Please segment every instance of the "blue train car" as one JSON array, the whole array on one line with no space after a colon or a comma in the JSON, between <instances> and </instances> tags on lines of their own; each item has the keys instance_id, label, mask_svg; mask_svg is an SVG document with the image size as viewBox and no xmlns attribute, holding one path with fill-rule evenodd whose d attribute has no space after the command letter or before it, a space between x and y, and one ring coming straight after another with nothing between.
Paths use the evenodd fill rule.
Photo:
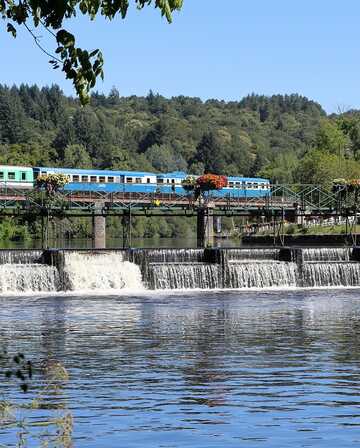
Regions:
<instances>
[{"instance_id":1,"label":"blue train car","mask_svg":"<svg viewBox=\"0 0 360 448\"><path fill-rule=\"evenodd\" d=\"M34 179L41 174L63 173L69 177L69 183L63 188L67 191L92 192L100 192L113 193L117 192L132 193L159 193L183 195L185 196L189 194L182 186L182 181L188 176L186 172L177 171L161 174L157 174L149 172L136 171L80 169L66 168L40 167L34 167ZM206 193L209 197L248 198L265 197L270 195L270 183L268 179L230 176L226 187Z\"/></svg>"},{"instance_id":2,"label":"blue train car","mask_svg":"<svg viewBox=\"0 0 360 448\"><path fill-rule=\"evenodd\" d=\"M265 197L270 195L270 180L262 178L238 177L230 176L228 178L228 182L227 186L220 190L211 192L212 195L216 197L244 198L248 198Z\"/></svg>"},{"instance_id":3,"label":"blue train car","mask_svg":"<svg viewBox=\"0 0 360 448\"><path fill-rule=\"evenodd\" d=\"M87 169L57 168L49 167L34 167L34 179L41 174L47 174L60 173L69 176L69 183L64 186L65 191L96 192L104 192L108 193L121 192L132 193L136 192L141 193L151 193L156 191L157 185L156 175L150 172L122 171L99 170Z\"/></svg>"},{"instance_id":4,"label":"blue train car","mask_svg":"<svg viewBox=\"0 0 360 448\"><path fill-rule=\"evenodd\" d=\"M163 174L156 174L157 181L158 191L169 194L174 193L180 195L184 195L188 194L184 189L182 185L182 181L188 176L185 172L177 171L173 171L175 172L171 172Z\"/></svg>"}]
</instances>

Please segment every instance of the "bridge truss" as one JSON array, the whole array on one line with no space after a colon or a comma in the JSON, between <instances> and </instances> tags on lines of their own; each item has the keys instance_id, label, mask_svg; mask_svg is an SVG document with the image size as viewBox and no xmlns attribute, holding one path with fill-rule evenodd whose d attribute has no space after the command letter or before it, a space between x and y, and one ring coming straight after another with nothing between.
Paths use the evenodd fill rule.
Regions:
<instances>
[{"instance_id":1,"label":"bridge truss","mask_svg":"<svg viewBox=\"0 0 360 448\"><path fill-rule=\"evenodd\" d=\"M346 221L349 235L352 239L357 221L358 201L357 196L347 191L345 187L332 191L317 185L288 184L286 185L273 185L268 195L264 197L215 197L210 194L195 201L192 195L184 196L173 193L167 194L161 192L155 193L130 193L120 192L116 193L96 192L62 191L51 197L45 193L32 190L23 190L7 187L0 189L0 216L19 216L35 218L40 217L42 221L42 227L46 229L50 218L59 218L109 216L119 216L123 218L124 239L128 239L131 234L131 216L147 216L151 217L162 216L198 217L200 212L209 209L212 216L248 217L254 221L272 223L273 227L274 243L283 244L284 226L286 221L301 223L314 218L343 217Z\"/></svg>"}]
</instances>

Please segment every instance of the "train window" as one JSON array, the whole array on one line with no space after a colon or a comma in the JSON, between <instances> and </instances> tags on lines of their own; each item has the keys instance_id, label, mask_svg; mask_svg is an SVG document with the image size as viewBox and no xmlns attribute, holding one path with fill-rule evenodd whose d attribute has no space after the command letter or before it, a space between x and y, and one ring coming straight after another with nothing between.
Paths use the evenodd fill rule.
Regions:
<instances>
[{"instance_id":1,"label":"train window","mask_svg":"<svg viewBox=\"0 0 360 448\"><path fill-rule=\"evenodd\" d=\"M26 172L21 172L21 180L26 180Z\"/></svg>"},{"instance_id":2,"label":"train window","mask_svg":"<svg viewBox=\"0 0 360 448\"><path fill-rule=\"evenodd\" d=\"M149 178L147 178L146 181L148 184L151 183L151 179Z\"/></svg>"},{"instance_id":3,"label":"train window","mask_svg":"<svg viewBox=\"0 0 360 448\"><path fill-rule=\"evenodd\" d=\"M95 183L97 182L97 176L90 176L90 182Z\"/></svg>"},{"instance_id":4,"label":"train window","mask_svg":"<svg viewBox=\"0 0 360 448\"><path fill-rule=\"evenodd\" d=\"M79 175L73 175L72 178L73 182L79 182Z\"/></svg>"},{"instance_id":5,"label":"train window","mask_svg":"<svg viewBox=\"0 0 360 448\"><path fill-rule=\"evenodd\" d=\"M4 172L0 171L0 180L3 179L4 179Z\"/></svg>"},{"instance_id":6,"label":"train window","mask_svg":"<svg viewBox=\"0 0 360 448\"><path fill-rule=\"evenodd\" d=\"M15 172L8 172L8 180L15 180Z\"/></svg>"},{"instance_id":7,"label":"train window","mask_svg":"<svg viewBox=\"0 0 360 448\"><path fill-rule=\"evenodd\" d=\"M235 182L235 184L236 188L240 188L241 184L240 182Z\"/></svg>"},{"instance_id":8,"label":"train window","mask_svg":"<svg viewBox=\"0 0 360 448\"><path fill-rule=\"evenodd\" d=\"M233 188L234 186L234 182L229 182L229 184L228 184L230 188Z\"/></svg>"},{"instance_id":9,"label":"train window","mask_svg":"<svg viewBox=\"0 0 360 448\"><path fill-rule=\"evenodd\" d=\"M81 175L81 181L84 182L88 182L88 176L87 175L83 175L82 177Z\"/></svg>"},{"instance_id":10,"label":"train window","mask_svg":"<svg viewBox=\"0 0 360 448\"><path fill-rule=\"evenodd\" d=\"M99 176L99 182L101 183L105 183L106 178L104 177L106 176Z\"/></svg>"},{"instance_id":11,"label":"train window","mask_svg":"<svg viewBox=\"0 0 360 448\"><path fill-rule=\"evenodd\" d=\"M114 177L112 176L108 176L108 181L109 183L113 183L114 181Z\"/></svg>"},{"instance_id":12,"label":"train window","mask_svg":"<svg viewBox=\"0 0 360 448\"><path fill-rule=\"evenodd\" d=\"M42 171L41 174L42 175L46 175L48 173L46 171Z\"/></svg>"},{"instance_id":13,"label":"train window","mask_svg":"<svg viewBox=\"0 0 360 448\"><path fill-rule=\"evenodd\" d=\"M175 183L175 179L171 179L171 183Z\"/></svg>"},{"instance_id":14,"label":"train window","mask_svg":"<svg viewBox=\"0 0 360 448\"><path fill-rule=\"evenodd\" d=\"M170 180L168 179L165 181L168 183L170 183Z\"/></svg>"},{"instance_id":15,"label":"train window","mask_svg":"<svg viewBox=\"0 0 360 448\"><path fill-rule=\"evenodd\" d=\"M258 189L258 184L257 183L253 183L253 187L254 189Z\"/></svg>"},{"instance_id":16,"label":"train window","mask_svg":"<svg viewBox=\"0 0 360 448\"><path fill-rule=\"evenodd\" d=\"M164 183L164 179L160 178L158 178L157 181L157 183L162 184Z\"/></svg>"},{"instance_id":17,"label":"train window","mask_svg":"<svg viewBox=\"0 0 360 448\"><path fill-rule=\"evenodd\" d=\"M137 184L141 183L141 178L136 178L135 181Z\"/></svg>"},{"instance_id":18,"label":"train window","mask_svg":"<svg viewBox=\"0 0 360 448\"><path fill-rule=\"evenodd\" d=\"M132 177L127 177L126 180L127 183L132 183L133 180Z\"/></svg>"}]
</instances>

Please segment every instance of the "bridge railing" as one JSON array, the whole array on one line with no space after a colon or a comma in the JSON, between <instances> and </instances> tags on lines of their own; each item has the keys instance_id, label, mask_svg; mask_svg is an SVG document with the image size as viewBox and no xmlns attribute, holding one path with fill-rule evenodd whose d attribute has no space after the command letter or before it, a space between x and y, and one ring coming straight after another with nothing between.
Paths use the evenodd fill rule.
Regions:
<instances>
[{"instance_id":1,"label":"bridge railing","mask_svg":"<svg viewBox=\"0 0 360 448\"><path fill-rule=\"evenodd\" d=\"M213 202L215 207L228 208L241 208L245 209L256 208L277 208L297 209L304 212L314 210L340 210L344 207L345 201L341 189L334 192L319 185L305 184L280 184L271 186L271 190L263 196L251 196L235 197L230 195L223 197L218 197L208 194L206 199ZM195 201L192 195L183 196L176 193L150 192L143 193L125 192L108 193L102 191L94 192L74 191L64 190L58 194L59 202L68 208L92 208L95 203L104 202L107 207L115 209L129 209L139 207L159 207L163 209L186 208L196 208L201 205L199 200ZM0 207L47 207L46 201L39 199L33 190L16 188L0 184Z\"/></svg>"}]
</instances>

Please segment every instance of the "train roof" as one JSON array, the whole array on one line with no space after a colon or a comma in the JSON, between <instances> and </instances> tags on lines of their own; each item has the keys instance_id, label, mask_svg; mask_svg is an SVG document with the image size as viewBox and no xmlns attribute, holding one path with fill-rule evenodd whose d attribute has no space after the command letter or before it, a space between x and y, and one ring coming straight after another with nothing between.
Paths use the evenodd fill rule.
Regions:
<instances>
[{"instance_id":1,"label":"train roof","mask_svg":"<svg viewBox=\"0 0 360 448\"><path fill-rule=\"evenodd\" d=\"M270 182L269 179L252 177L243 177L229 176L227 177L228 181L237 181L254 182Z\"/></svg>"},{"instance_id":2,"label":"train roof","mask_svg":"<svg viewBox=\"0 0 360 448\"><path fill-rule=\"evenodd\" d=\"M149 172L133 171L111 170L107 170L85 169L67 168L53 167L34 167L34 169L42 171L52 171L56 173L73 174L101 175L105 175L112 176L116 175L133 176L156 176L156 174Z\"/></svg>"},{"instance_id":3,"label":"train roof","mask_svg":"<svg viewBox=\"0 0 360 448\"><path fill-rule=\"evenodd\" d=\"M5 169L3 168L10 169L15 169L13 170L17 169L28 170L32 170L33 168L29 166L23 166L7 165L0 165L0 169Z\"/></svg>"},{"instance_id":4,"label":"train roof","mask_svg":"<svg viewBox=\"0 0 360 448\"><path fill-rule=\"evenodd\" d=\"M185 172L179 171L172 171L174 172L164 173L160 173L156 175L157 177L162 178L180 178L182 179L188 176L187 175Z\"/></svg>"}]
</instances>

